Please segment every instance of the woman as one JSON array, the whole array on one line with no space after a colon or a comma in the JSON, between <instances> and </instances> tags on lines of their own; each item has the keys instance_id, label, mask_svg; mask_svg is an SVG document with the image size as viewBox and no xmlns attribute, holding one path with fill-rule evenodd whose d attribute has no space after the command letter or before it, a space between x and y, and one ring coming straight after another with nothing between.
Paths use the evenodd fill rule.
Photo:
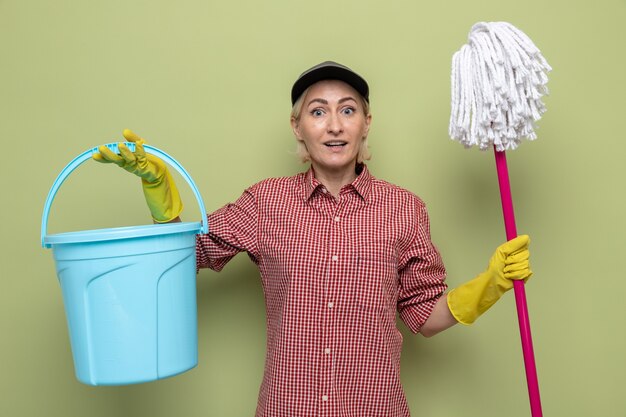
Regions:
<instances>
[{"instance_id":1,"label":"woman","mask_svg":"<svg viewBox=\"0 0 626 417\"><path fill-rule=\"evenodd\" d=\"M400 357L402 337L396 326L396 311L411 331L429 337L458 323L470 324L513 286L512 280L530 277L527 235L501 245L492 257L487 270L470 281L446 294L445 269L439 253L431 241L428 218L424 203L411 192L372 176L363 162L368 159L367 138L372 119L369 109L369 88L365 80L347 67L333 62L324 62L304 72L293 85L291 123L301 159L311 163L307 171L292 177L266 179L247 189L235 203L229 204L208 216L209 234L197 236L197 268L208 267L218 271L239 252L245 251L260 269L267 310L267 349L265 370L257 410L257 416L409 416L409 411L400 382ZM142 177L144 192L155 222L177 221L183 206L175 186L162 160L143 152L143 140L128 130L123 135L137 144L135 154L121 145L121 157L102 147L96 161L113 162Z\"/></svg>"}]
</instances>

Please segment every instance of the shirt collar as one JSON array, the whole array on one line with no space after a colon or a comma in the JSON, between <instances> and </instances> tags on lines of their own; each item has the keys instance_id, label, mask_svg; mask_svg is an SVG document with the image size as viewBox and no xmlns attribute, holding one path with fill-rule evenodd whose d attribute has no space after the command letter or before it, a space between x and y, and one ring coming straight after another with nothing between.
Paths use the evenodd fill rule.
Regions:
<instances>
[{"instance_id":1,"label":"shirt collar","mask_svg":"<svg viewBox=\"0 0 626 417\"><path fill-rule=\"evenodd\" d=\"M367 200L371 190L373 178L365 164L360 164L360 173L351 184L344 186L342 192L349 188L354 190L363 200ZM319 188L320 190L323 186L315 177L312 165L305 174L304 181L304 196L306 200L310 199Z\"/></svg>"}]
</instances>

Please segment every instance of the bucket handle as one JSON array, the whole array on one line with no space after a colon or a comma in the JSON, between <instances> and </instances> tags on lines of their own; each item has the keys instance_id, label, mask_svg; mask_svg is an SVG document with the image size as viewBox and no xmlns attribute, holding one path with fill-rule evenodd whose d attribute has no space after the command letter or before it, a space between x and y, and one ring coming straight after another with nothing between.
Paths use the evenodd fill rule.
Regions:
<instances>
[{"instance_id":1,"label":"bucket handle","mask_svg":"<svg viewBox=\"0 0 626 417\"><path fill-rule=\"evenodd\" d=\"M47 233L47 227L50 208L58 190L67 177L79 166L86 161L91 159L94 154L99 152L97 146L84 152L76 157L60 172L48 194L45 204L42 218L41 229L41 243L43 248L49 248L52 246L44 243L44 239ZM180 163L163 151L153 146L144 145L144 150L148 153L161 158L176 170L185 179L192 190L199 205L201 216L201 233L208 234L207 213L201 195L193 180ZM114 153L119 154L118 143L110 143L104 145ZM131 152L135 152L135 144L128 141L127 145Z\"/></svg>"}]
</instances>

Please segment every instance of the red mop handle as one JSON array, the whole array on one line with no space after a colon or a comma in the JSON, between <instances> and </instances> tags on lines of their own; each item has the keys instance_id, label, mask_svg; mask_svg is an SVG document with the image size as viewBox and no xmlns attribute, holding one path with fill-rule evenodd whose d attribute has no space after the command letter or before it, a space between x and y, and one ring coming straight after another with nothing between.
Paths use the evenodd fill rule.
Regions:
<instances>
[{"instance_id":1,"label":"red mop handle","mask_svg":"<svg viewBox=\"0 0 626 417\"><path fill-rule=\"evenodd\" d=\"M531 332L524 283L522 280L514 280L514 288L522 347L527 382L529 394L531 413L531 417L542 417L542 413L538 381L533 348ZM507 240L514 239L517 235L515 219L505 152L499 152L494 148L503 213Z\"/></svg>"}]
</instances>

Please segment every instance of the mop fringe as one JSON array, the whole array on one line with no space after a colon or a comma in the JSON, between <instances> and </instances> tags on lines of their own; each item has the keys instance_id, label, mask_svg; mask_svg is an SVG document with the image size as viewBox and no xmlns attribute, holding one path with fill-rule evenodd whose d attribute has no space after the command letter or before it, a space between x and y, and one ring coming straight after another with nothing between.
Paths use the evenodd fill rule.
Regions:
<instances>
[{"instance_id":1,"label":"mop fringe","mask_svg":"<svg viewBox=\"0 0 626 417\"><path fill-rule=\"evenodd\" d=\"M537 47L523 32L506 22L478 22L471 28L468 38L468 43L453 55L451 78L451 112L449 130L450 137L467 147L478 146L482 151L495 145L497 151L513 150L518 147L522 139L532 140L536 139L536 124L546 109L541 97L549 94L547 86L548 79L547 74L551 68Z\"/></svg>"}]
</instances>

